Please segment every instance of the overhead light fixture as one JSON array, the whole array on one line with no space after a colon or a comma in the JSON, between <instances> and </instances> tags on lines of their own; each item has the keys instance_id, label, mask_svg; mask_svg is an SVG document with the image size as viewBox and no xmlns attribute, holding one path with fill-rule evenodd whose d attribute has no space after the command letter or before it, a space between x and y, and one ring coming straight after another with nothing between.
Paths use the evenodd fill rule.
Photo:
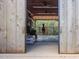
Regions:
<instances>
[{"instance_id":1,"label":"overhead light fixture","mask_svg":"<svg viewBox=\"0 0 79 59\"><path fill-rule=\"evenodd\" d=\"M49 6L33 6L33 8L59 8L55 6L52 6L54 7Z\"/></svg>"}]
</instances>

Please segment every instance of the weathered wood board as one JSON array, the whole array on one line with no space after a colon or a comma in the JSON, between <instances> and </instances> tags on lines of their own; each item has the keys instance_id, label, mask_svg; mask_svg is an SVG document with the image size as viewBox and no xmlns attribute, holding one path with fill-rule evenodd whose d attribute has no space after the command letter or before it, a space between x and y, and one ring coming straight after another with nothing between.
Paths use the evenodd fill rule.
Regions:
<instances>
[{"instance_id":1,"label":"weathered wood board","mask_svg":"<svg viewBox=\"0 0 79 59\"><path fill-rule=\"evenodd\" d=\"M6 51L6 9L5 6L6 8L5 1L4 0L0 0L0 52L5 53Z\"/></svg>"},{"instance_id":2,"label":"weathered wood board","mask_svg":"<svg viewBox=\"0 0 79 59\"><path fill-rule=\"evenodd\" d=\"M76 38L77 36L76 41L75 45L76 43L75 48L75 53L79 53L79 0L75 0L75 11L76 15L75 13L76 21L75 19L76 25L75 23L76 31Z\"/></svg>"},{"instance_id":3,"label":"weathered wood board","mask_svg":"<svg viewBox=\"0 0 79 59\"><path fill-rule=\"evenodd\" d=\"M25 26L26 14L26 9L25 11L26 7L25 3L26 5L26 0L5 0L7 1L3 0L0 0L0 52L2 52L11 53L9 52L13 53L18 52L16 53L21 52L23 52L21 53L25 52Z\"/></svg>"},{"instance_id":4,"label":"weathered wood board","mask_svg":"<svg viewBox=\"0 0 79 59\"><path fill-rule=\"evenodd\" d=\"M72 39L74 39L74 34L73 36L74 32L74 24L73 26L74 22L74 18L76 18L72 15L75 15L73 13L74 9L73 6L73 2L74 1L71 0L67 1L67 40L66 38L67 42L67 45L66 43L67 47L67 53L74 53L74 48L73 50L74 46L73 41L76 42Z\"/></svg>"},{"instance_id":5,"label":"weathered wood board","mask_svg":"<svg viewBox=\"0 0 79 59\"><path fill-rule=\"evenodd\" d=\"M67 9L66 4L67 6L67 1L65 0L59 0L59 6L60 4L59 8L59 12L60 20L59 18L60 24L60 53L67 53Z\"/></svg>"},{"instance_id":6,"label":"weathered wood board","mask_svg":"<svg viewBox=\"0 0 79 59\"><path fill-rule=\"evenodd\" d=\"M6 6L7 10L7 52L16 52L17 46L16 48L17 42L17 38L16 40L17 36L16 38L17 34L16 36L17 32L16 29L17 31L16 26L16 0L7 0L7 8Z\"/></svg>"},{"instance_id":7,"label":"weathered wood board","mask_svg":"<svg viewBox=\"0 0 79 59\"><path fill-rule=\"evenodd\" d=\"M17 52L25 52L25 32L26 34L25 30L26 24L25 25L26 21L26 0L17 0L17 17L16 21L17 25Z\"/></svg>"}]
</instances>

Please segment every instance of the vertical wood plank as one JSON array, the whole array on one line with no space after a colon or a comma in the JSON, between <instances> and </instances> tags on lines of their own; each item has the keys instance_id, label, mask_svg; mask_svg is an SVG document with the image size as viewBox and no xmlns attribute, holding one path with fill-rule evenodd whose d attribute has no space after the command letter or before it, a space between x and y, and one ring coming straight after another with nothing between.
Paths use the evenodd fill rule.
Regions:
<instances>
[{"instance_id":1,"label":"vertical wood plank","mask_svg":"<svg viewBox=\"0 0 79 59\"><path fill-rule=\"evenodd\" d=\"M26 9L25 11L26 7L26 1L28 0L17 0L17 52L25 52L25 26L26 14Z\"/></svg>"},{"instance_id":2,"label":"vertical wood plank","mask_svg":"<svg viewBox=\"0 0 79 59\"><path fill-rule=\"evenodd\" d=\"M5 20L6 16L6 8L5 1L4 0L0 0L0 52L5 53L6 51L6 18Z\"/></svg>"},{"instance_id":3,"label":"vertical wood plank","mask_svg":"<svg viewBox=\"0 0 79 59\"><path fill-rule=\"evenodd\" d=\"M16 28L16 0L7 0L7 4L6 2L7 6L7 50L8 54L9 52L13 53L11 52L16 52L16 47L17 49L16 45L17 41L16 40L16 33L17 35Z\"/></svg>"},{"instance_id":4,"label":"vertical wood plank","mask_svg":"<svg viewBox=\"0 0 79 59\"><path fill-rule=\"evenodd\" d=\"M67 1L65 0L59 0L59 6L60 4L59 9L60 13L59 11L60 21L60 53L67 53Z\"/></svg>"},{"instance_id":5,"label":"vertical wood plank","mask_svg":"<svg viewBox=\"0 0 79 59\"><path fill-rule=\"evenodd\" d=\"M75 20L74 22L75 18L74 15L75 17L74 8L74 3L73 2L75 1L71 0L68 0L67 3L68 3L67 6L67 22L68 20L67 25L68 30L67 33L68 33L67 36L67 53L74 53L74 49L75 41L74 42L75 35L76 35L74 30L75 30L74 24Z\"/></svg>"},{"instance_id":6,"label":"vertical wood plank","mask_svg":"<svg viewBox=\"0 0 79 59\"><path fill-rule=\"evenodd\" d=\"M73 15L72 19L73 17L72 26L72 30L73 28L72 33L72 42L71 40L72 44L71 48L72 46L71 50L74 52L72 53L76 53L76 49L77 37L77 29L76 31L77 27L76 29L77 22L76 15L76 0L72 0L73 2Z\"/></svg>"},{"instance_id":7,"label":"vertical wood plank","mask_svg":"<svg viewBox=\"0 0 79 59\"><path fill-rule=\"evenodd\" d=\"M78 19L79 19L78 13L79 14L78 12L79 12L79 1L78 0L65 0L61 2L66 2L62 5L63 7L60 7L60 10L63 10L62 12L60 12L60 30L62 30L62 33L60 34L60 51L61 53L79 53L79 42L78 41L79 41L79 22ZM61 9L61 8L63 8L63 9ZM62 3L60 2L60 3ZM63 11L65 11L63 12ZM61 4L60 4L61 5ZM62 25L63 25L63 26ZM61 35L62 34L62 35Z\"/></svg>"},{"instance_id":8,"label":"vertical wood plank","mask_svg":"<svg viewBox=\"0 0 79 59\"><path fill-rule=\"evenodd\" d=\"M79 0L75 0L76 2L76 8L75 6L76 10L75 13L76 11L76 24L77 22L76 27L77 37L76 44L76 48L75 52L78 53L79 53Z\"/></svg>"}]
</instances>

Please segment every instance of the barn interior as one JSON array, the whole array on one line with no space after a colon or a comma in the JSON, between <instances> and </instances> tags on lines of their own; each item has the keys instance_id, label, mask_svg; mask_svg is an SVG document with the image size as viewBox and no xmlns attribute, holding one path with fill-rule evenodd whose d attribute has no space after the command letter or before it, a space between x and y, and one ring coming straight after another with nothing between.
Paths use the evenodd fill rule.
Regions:
<instances>
[{"instance_id":1,"label":"barn interior","mask_svg":"<svg viewBox=\"0 0 79 59\"><path fill-rule=\"evenodd\" d=\"M59 34L59 30L58 26L59 22L58 17L58 0L27 0L27 14L26 18L27 16L26 27L26 41L25 39L26 43L25 41L26 47L27 47L26 52L33 54L36 53L34 54L46 53L47 51L47 54L58 53L59 39L58 40Z\"/></svg>"}]
</instances>

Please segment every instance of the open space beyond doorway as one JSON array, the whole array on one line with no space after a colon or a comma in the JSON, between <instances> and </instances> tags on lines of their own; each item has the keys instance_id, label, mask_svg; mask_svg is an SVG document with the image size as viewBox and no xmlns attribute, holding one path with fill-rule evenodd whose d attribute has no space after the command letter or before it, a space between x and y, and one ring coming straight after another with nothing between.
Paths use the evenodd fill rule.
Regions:
<instances>
[{"instance_id":1,"label":"open space beyond doorway","mask_svg":"<svg viewBox=\"0 0 79 59\"><path fill-rule=\"evenodd\" d=\"M27 24L26 25L27 27L26 34L27 32L26 37L26 43L25 41L26 45L26 50L27 54L34 55L41 55L42 52L44 56L44 54L50 54L48 55L55 53L59 54L58 53L58 44L59 42L58 35L59 37L58 33L59 29L58 31L58 22L59 24L58 19L58 0L34 0L36 1L31 0L27 0Z\"/></svg>"}]
</instances>

